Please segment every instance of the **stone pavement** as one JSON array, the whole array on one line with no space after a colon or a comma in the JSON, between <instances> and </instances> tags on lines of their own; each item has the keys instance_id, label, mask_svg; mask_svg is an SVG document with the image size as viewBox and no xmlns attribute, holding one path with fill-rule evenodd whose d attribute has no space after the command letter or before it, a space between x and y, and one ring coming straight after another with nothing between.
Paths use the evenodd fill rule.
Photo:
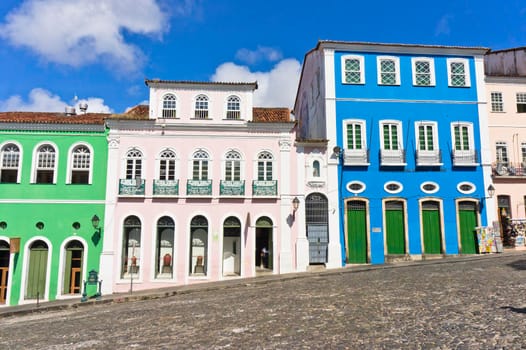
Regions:
<instances>
[{"instance_id":1,"label":"stone pavement","mask_svg":"<svg viewBox=\"0 0 526 350\"><path fill-rule=\"evenodd\" d=\"M299 348L372 349L526 349L526 251L498 254L470 256L372 266L352 266L340 269L297 274L275 275L210 283L123 295L104 296L102 301L84 303L74 300L44 303L36 311L33 304L0 309L0 349L118 349L135 347L149 349L202 348L295 349Z\"/></svg>"}]
</instances>

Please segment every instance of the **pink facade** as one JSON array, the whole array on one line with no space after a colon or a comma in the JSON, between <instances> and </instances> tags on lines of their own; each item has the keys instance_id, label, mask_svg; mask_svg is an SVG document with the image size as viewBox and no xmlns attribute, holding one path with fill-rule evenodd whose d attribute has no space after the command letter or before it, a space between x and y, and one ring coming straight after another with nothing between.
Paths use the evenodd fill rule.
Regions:
<instances>
[{"instance_id":1,"label":"pink facade","mask_svg":"<svg viewBox=\"0 0 526 350\"><path fill-rule=\"evenodd\" d=\"M101 261L105 292L125 292L193 283L254 276L260 273L284 273L305 270L308 264L308 245L300 218L304 215L302 184L297 183L297 160L294 142L294 125L286 108L252 108L252 95L257 84L233 83L198 83L149 80L150 107L142 106L109 120L109 153L106 222L104 230L104 246ZM294 210L292 203L294 198L300 199L300 205Z\"/></svg>"}]
</instances>

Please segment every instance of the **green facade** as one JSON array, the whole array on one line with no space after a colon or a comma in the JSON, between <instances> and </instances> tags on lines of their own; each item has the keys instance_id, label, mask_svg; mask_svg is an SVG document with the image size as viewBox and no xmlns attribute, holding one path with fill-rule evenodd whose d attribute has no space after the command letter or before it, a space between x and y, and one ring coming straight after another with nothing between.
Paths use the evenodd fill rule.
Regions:
<instances>
[{"instance_id":1,"label":"green facade","mask_svg":"<svg viewBox=\"0 0 526 350\"><path fill-rule=\"evenodd\" d=\"M46 123L44 126L24 123L0 123L0 152L7 144L16 144L20 150L19 175L18 183L0 182L0 241L11 243L20 238L19 252L10 251L8 297L4 304L13 305L44 300L80 296L83 289L82 281L86 279L90 270L100 271L100 255L102 251L102 241L105 205L107 156L107 139L102 115L79 125ZM44 144L52 145L55 150L55 183L36 183L37 149ZM89 149L90 175L91 182L72 184L70 180L72 158L76 146L84 146ZM95 214L100 220L98 227L94 228L92 220ZM95 293L88 289L88 294Z\"/></svg>"}]
</instances>

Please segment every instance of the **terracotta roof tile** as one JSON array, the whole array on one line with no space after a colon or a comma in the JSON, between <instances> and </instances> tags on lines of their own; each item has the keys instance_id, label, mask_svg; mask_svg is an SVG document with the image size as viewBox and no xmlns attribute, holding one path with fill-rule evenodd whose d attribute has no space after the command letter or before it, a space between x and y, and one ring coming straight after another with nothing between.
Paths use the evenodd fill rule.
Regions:
<instances>
[{"instance_id":1,"label":"terracotta roof tile","mask_svg":"<svg viewBox=\"0 0 526 350\"><path fill-rule=\"evenodd\" d=\"M290 114L290 110L287 108L271 108L253 107L253 122L266 123L282 123L291 122Z\"/></svg>"},{"instance_id":2,"label":"terracotta roof tile","mask_svg":"<svg viewBox=\"0 0 526 350\"><path fill-rule=\"evenodd\" d=\"M109 116L108 115L108 119L124 120L148 120L149 118L149 105L138 105L131 108L124 113L120 114L113 114Z\"/></svg>"},{"instance_id":3,"label":"terracotta roof tile","mask_svg":"<svg viewBox=\"0 0 526 350\"><path fill-rule=\"evenodd\" d=\"M104 119L109 116L109 114L103 113L90 113L84 114L66 115L65 113L47 112L0 112L0 123L24 123L47 124L87 124L104 125Z\"/></svg>"}]
</instances>

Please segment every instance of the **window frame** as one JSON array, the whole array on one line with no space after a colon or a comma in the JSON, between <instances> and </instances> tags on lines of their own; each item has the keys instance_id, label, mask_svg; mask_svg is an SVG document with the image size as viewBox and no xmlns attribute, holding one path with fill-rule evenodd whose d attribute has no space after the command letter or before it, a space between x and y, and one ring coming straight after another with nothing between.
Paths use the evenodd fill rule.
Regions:
<instances>
[{"instance_id":1,"label":"window frame","mask_svg":"<svg viewBox=\"0 0 526 350\"><path fill-rule=\"evenodd\" d=\"M119 270L119 276L121 280L131 279L131 276L140 278L142 275L142 269L141 269L143 254L143 219L134 214L129 214L122 220L121 229L121 238L120 242L121 248L121 262ZM131 233L136 233L135 229L138 229L138 245L129 245L131 239L130 236ZM135 271L130 272L130 268L129 264L136 267ZM130 247L134 254L132 257L127 257L130 251ZM138 224L131 221L137 219ZM127 219L131 222L127 224ZM135 256L135 265L133 262ZM125 265L127 269L124 269Z\"/></svg>"},{"instance_id":2,"label":"window frame","mask_svg":"<svg viewBox=\"0 0 526 350\"><path fill-rule=\"evenodd\" d=\"M173 279L175 274L174 267L176 266L175 261L176 244L175 239L176 239L175 228L176 228L175 221L170 215L163 215L157 218L156 223L155 248L154 246L155 254L154 274L153 278L156 280L162 280ZM165 272L164 258L166 254L171 254L171 266L169 266L169 273ZM171 243L171 247L162 247L163 237L167 238L169 243ZM167 230L171 230L172 232L168 232L166 237L162 234ZM161 263L162 260L163 266Z\"/></svg>"},{"instance_id":3,"label":"window frame","mask_svg":"<svg viewBox=\"0 0 526 350\"><path fill-rule=\"evenodd\" d=\"M144 154L140 149L134 147L127 150L124 156L123 176L122 179L132 180L136 180L138 176L142 181L143 177L143 173L144 163L145 159ZM137 152L141 157L135 156L130 156L131 152ZM131 176L129 176L129 170L131 170ZM132 160L132 164L128 163ZM131 169L129 168L131 164Z\"/></svg>"},{"instance_id":4,"label":"window frame","mask_svg":"<svg viewBox=\"0 0 526 350\"><path fill-rule=\"evenodd\" d=\"M526 92L516 92L516 103L517 113L523 114L521 113L526 113Z\"/></svg>"},{"instance_id":5,"label":"window frame","mask_svg":"<svg viewBox=\"0 0 526 350\"><path fill-rule=\"evenodd\" d=\"M495 159L497 164L501 164L504 166L508 166L509 164L509 150L508 143L505 141L496 141L495 144Z\"/></svg>"},{"instance_id":6,"label":"window frame","mask_svg":"<svg viewBox=\"0 0 526 350\"><path fill-rule=\"evenodd\" d=\"M179 179L179 173L178 168L179 160L175 151L171 148L163 148L159 153L156 160L156 168L155 179L163 181L171 181ZM162 178L162 168L163 162L167 162L166 166L167 172L165 169L165 178ZM167 158L162 155L166 153L172 153L174 157ZM173 170L173 180L170 176L170 170Z\"/></svg>"},{"instance_id":7,"label":"window frame","mask_svg":"<svg viewBox=\"0 0 526 350\"><path fill-rule=\"evenodd\" d=\"M19 184L21 176L23 160L23 150L21 146L18 142L8 140L0 145L0 182L5 184L10 183L14 183ZM16 182L1 182L2 174L4 170L15 170L15 168L11 167L4 167L4 156L8 154L5 150L9 145L15 146L18 150L18 154L16 162L17 162L16 168Z\"/></svg>"},{"instance_id":8,"label":"window frame","mask_svg":"<svg viewBox=\"0 0 526 350\"><path fill-rule=\"evenodd\" d=\"M377 84L381 86L397 86L401 85L400 68L400 58L395 56L377 56ZM382 61L394 61L394 67L395 71L393 72L382 72ZM383 74L394 74L395 76L394 83L384 83L382 78Z\"/></svg>"},{"instance_id":9,"label":"window frame","mask_svg":"<svg viewBox=\"0 0 526 350\"><path fill-rule=\"evenodd\" d=\"M244 164L243 157L240 151L234 149L230 149L224 154L222 170L223 181L240 181L244 180ZM229 158L229 155L237 155L239 158ZM237 175L235 174L237 169Z\"/></svg>"},{"instance_id":10,"label":"window frame","mask_svg":"<svg viewBox=\"0 0 526 350\"><path fill-rule=\"evenodd\" d=\"M403 151L404 149L403 138L403 134L402 121L398 120L379 120L380 129L379 127L380 139L380 150L389 151ZM385 125L395 126L397 131L398 148L396 149L390 148L390 149L385 148L384 129ZM392 140L390 140L391 147L392 147ZM389 136L392 138L392 135Z\"/></svg>"},{"instance_id":11,"label":"window frame","mask_svg":"<svg viewBox=\"0 0 526 350\"><path fill-rule=\"evenodd\" d=\"M276 177L275 160L276 162L274 155L271 151L267 150L261 150L257 155L255 159L255 170L254 174L257 181L274 181ZM268 155L271 157L269 158L262 158ZM259 171L262 166L262 172ZM268 178L269 173L271 178ZM263 175L261 179L260 175ZM270 169L268 168L270 164Z\"/></svg>"},{"instance_id":12,"label":"window frame","mask_svg":"<svg viewBox=\"0 0 526 350\"><path fill-rule=\"evenodd\" d=\"M225 119L230 120L242 120L241 115L241 113L242 101L240 97L236 95L231 95L226 98L225 114Z\"/></svg>"},{"instance_id":13,"label":"window frame","mask_svg":"<svg viewBox=\"0 0 526 350\"><path fill-rule=\"evenodd\" d=\"M161 108L160 119L179 119L177 116L178 103L178 99L176 95L173 93L167 93L162 96L161 103ZM174 107L166 107L165 101L167 103L167 99L171 97L173 97L173 101Z\"/></svg>"},{"instance_id":14,"label":"window frame","mask_svg":"<svg viewBox=\"0 0 526 350\"><path fill-rule=\"evenodd\" d=\"M345 145L344 149L359 151L366 151L367 149L366 121L359 119L348 119L343 121L343 135L344 145ZM356 148L355 146L358 142L357 141L355 126L360 126L361 130L360 131L360 148ZM354 143L353 148L349 147L349 126L353 126L352 137Z\"/></svg>"},{"instance_id":15,"label":"window frame","mask_svg":"<svg viewBox=\"0 0 526 350\"><path fill-rule=\"evenodd\" d=\"M447 61L448 86L450 87L457 88L462 88L469 87L471 86L470 69L469 60L468 60L464 58L448 58ZM464 68L464 79L465 84L463 85L453 85L452 72L451 66L456 63L460 63L463 64Z\"/></svg>"},{"instance_id":16,"label":"window frame","mask_svg":"<svg viewBox=\"0 0 526 350\"><path fill-rule=\"evenodd\" d=\"M189 171L189 175L188 179L194 181L208 181L212 179L211 168L211 158L210 154L207 150L200 148L193 152L190 161ZM198 178L195 178L195 170L196 164L198 169ZM205 157L198 157L200 152L207 156ZM206 169L204 169L204 164L206 164ZM206 176L202 175L206 172Z\"/></svg>"},{"instance_id":17,"label":"window frame","mask_svg":"<svg viewBox=\"0 0 526 350\"><path fill-rule=\"evenodd\" d=\"M453 151L458 151L456 152L463 151L475 151L474 136L473 124L469 122L465 122L457 121L459 122L455 122L451 123L451 135L452 145ZM456 146L455 127L466 127L467 129L468 145L468 149L463 149L465 148L457 149ZM460 132L459 134L461 137L461 145L464 145L463 138L464 137Z\"/></svg>"},{"instance_id":18,"label":"window frame","mask_svg":"<svg viewBox=\"0 0 526 350\"><path fill-rule=\"evenodd\" d=\"M365 60L364 56L360 55L343 55L341 58L341 80L342 84L349 85L361 85L365 84ZM346 69L346 60L349 60L347 59L351 60L355 59L359 61L360 66L360 70L358 71L360 79L359 82L347 82L346 79L346 73L348 72ZM351 73L354 72L356 73L356 71L350 71Z\"/></svg>"},{"instance_id":19,"label":"window frame","mask_svg":"<svg viewBox=\"0 0 526 350\"><path fill-rule=\"evenodd\" d=\"M93 177L94 152L90 144L83 142L79 142L72 145L68 151L67 178L66 184L85 185L91 185ZM73 172L77 169L74 169L75 159L75 150L80 147L86 147L89 152L89 166L87 169L88 175L88 179L87 183L81 183L73 182ZM81 171L78 168L77 171Z\"/></svg>"},{"instance_id":20,"label":"window frame","mask_svg":"<svg viewBox=\"0 0 526 350\"><path fill-rule=\"evenodd\" d=\"M44 141L39 143L34 147L33 152L32 166L31 177L31 184L57 184L57 172L59 160L59 149L55 143L48 141ZM54 151L53 167L52 170L53 171L52 182L47 183L45 182L37 182L38 176L38 171L46 169L52 169L50 168L40 168L38 164L39 164L39 157L40 153L39 150L45 146L50 146Z\"/></svg>"},{"instance_id":21,"label":"window frame","mask_svg":"<svg viewBox=\"0 0 526 350\"><path fill-rule=\"evenodd\" d=\"M413 86L418 87L431 87L436 86L436 81L435 70L434 59L427 57L411 57L412 71L412 80ZM418 78L417 80L418 75L423 73L418 73L416 69L419 62L425 62L429 64L429 73L427 73L429 76L429 84L426 85L422 84L418 84Z\"/></svg>"},{"instance_id":22,"label":"window frame","mask_svg":"<svg viewBox=\"0 0 526 350\"><path fill-rule=\"evenodd\" d=\"M499 113L504 112L504 107L503 96L502 92L494 91L493 90L490 94L490 98L491 110L492 113Z\"/></svg>"},{"instance_id":23,"label":"window frame","mask_svg":"<svg viewBox=\"0 0 526 350\"><path fill-rule=\"evenodd\" d=\"M193 105L194 109L194 115L193 119L203 120L204 119L210 119L210 111L209 109L210 105L210 101L209 97L205 94L200 94L195 97ZM197 107L202 107L201 104L206 104L206 108L199 108ZM200 115L204 115L204 117L202 116Z\"/></svg>"},{"instance_id":24,"label":"window frame","mask_svg":"<svg viewBox=\"0 0 526 350\"><path fill-rule=\"evenodd\" d=\"M435 121L428 121L422 120L424 121L419 121L415 122L415 132L416 148L418 152L439 152L439 142L438 123ZM420 148L421 144L420 135L420 127L425 126L426 128L424 131L425 142L424 149ZM432 149L428 149L429 143L427 138L428 136L427 131L427 127L431 127L432 133Z\"/></svg>"}]
</instances>

